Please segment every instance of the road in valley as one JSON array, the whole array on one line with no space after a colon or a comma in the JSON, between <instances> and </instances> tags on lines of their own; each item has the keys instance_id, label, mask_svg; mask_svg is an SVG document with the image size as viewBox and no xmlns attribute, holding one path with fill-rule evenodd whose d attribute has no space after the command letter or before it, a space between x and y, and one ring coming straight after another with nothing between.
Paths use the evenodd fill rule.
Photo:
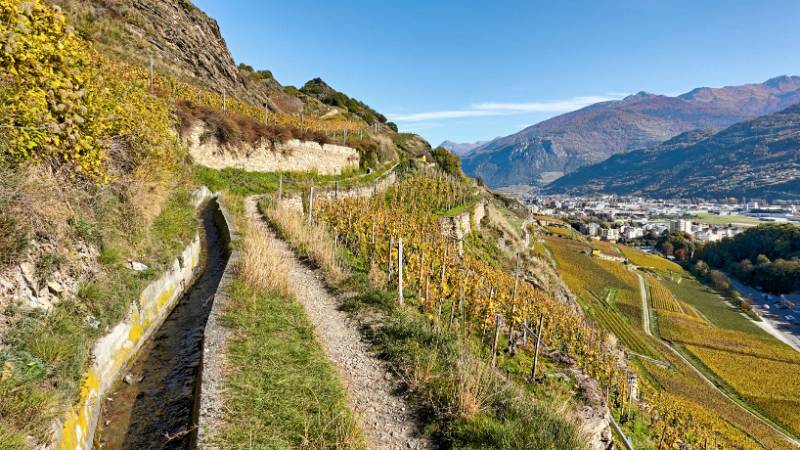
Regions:
<instances>
[{"instance_id":1,"label":"road in valley","mask_svg":"<svg viewBox=\"0 0 800 450\"><path fill-rule=\"evenodd\" d=\"M729 277L733 287L743 295L764 320L753 322L765 331L794 349L800 352L800 306L791 308L784 304L779 297L762 292L746 285L732 277ZM800 304L800 294L786 296L790 303ZM787 316L794 318L787 320Z\"/></svg>"}]
</instances>

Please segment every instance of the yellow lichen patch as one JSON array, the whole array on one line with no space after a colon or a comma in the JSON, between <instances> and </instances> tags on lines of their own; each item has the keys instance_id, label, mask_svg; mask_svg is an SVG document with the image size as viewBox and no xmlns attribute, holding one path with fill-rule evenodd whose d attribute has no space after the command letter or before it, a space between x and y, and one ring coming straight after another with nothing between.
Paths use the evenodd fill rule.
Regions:
<instances>
[{"instance_id":1,"label":"yellow lichen patch","mask_svg":"<svg viewBox=\"0 0 800 450\"><path fill-rule=\"evenodd\" d=\"M87 374L83 382L81 389L80 401L76 407L68 412L62 431L60 446L61 450L70 450L83 449L86 443L86 439L90 436L91 432L92 414L96 401L99 396L100 385L100 381L95 370L91 369Z\"/></svg>"},{"instance_id":2,"label":"yellow lichen patch","mask_svg":"<svg viewBox=\"0 0 800 450\"><path fill-rule=\"evenodd\" d=\"M169 303L172 298L174 297L175 293L175 289L172 285L159 295L157 299L157 304L159 310Z\"/></svg>"}]
</instances>

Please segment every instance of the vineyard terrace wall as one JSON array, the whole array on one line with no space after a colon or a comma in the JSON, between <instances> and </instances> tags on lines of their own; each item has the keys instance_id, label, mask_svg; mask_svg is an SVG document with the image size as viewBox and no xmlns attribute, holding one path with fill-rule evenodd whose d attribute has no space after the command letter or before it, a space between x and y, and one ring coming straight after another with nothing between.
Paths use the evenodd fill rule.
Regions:
<instances>
[{"instance_id":1,"label":"vineyard terrace wall","mask_svg":"<svg viewBox=\"0 0 800 450\"><path fill-rule=\"evenodd\" d=\"M93 441L101 410L103 400L116 381L120 378L141 347L164 321L191 282L195 272L201 261L202 244L198 233L193 240L173 262L171 268L158 279L147 286L141 293L137 301L132 303L125 318L108 333L97 341L92 352L93 364L84 375L78 402L69 409L59 427L60 431L56 438L57 448L64 450L87 450L93 448ZM202 188L195 193L194 201L196 208L211 199L211 193L206 188Z\"/></svg>"},{"instance_id":2,"label":"vineyard terrace wall","mask_svg":"<svg viewBox=\"0 0 800 450\"><path fill-rule=\"evenodd\" d=\"M362 185L357 185L347 189L338 190L334 187L327 186L314 188L314 201L325 199L350 198L369 198L378 193L382 193L397 182L398 176L395 170L391 169L374 182ZM303 198L305 194L293 194L291 195L285 195L281 200L281 205L288 208L307 212L307 198Z\"/></svg>"},{"instance_id":3,"label":"vineyard terrace wall","mask_svg":"<svg viewBox=\"0 0 800 450\"><path fill-rule=\"evenodd\" d=\"M215 137L207 135L207 128L199 123L193 127L186 139L189 152L195 163L214 169L234 168L254 172L305 172L314 171L322 175L338 175L350 168L358 168L360 159L358 151L349 147L331 144L321 144L314 142L304 142L294 139L284 143L274 145L263 140L254 145L243 143L238 149L219 143Z\"/></svg>"},{"instance_id":4,"label":"vineyard terrace wall","mask_svg":"<svg viewBox=\"0 0 800 450\"><path fill-rule=\"evenodd\" d=\"M447 236L453 239L457 242L459 255L463 254L463 240L473 229L480 230L481 222L486 215L486 205L484 200L480 200L469 210L461 213L452 217L444 217L439 220L443 235Z\"/></svg>"}]
</instances>

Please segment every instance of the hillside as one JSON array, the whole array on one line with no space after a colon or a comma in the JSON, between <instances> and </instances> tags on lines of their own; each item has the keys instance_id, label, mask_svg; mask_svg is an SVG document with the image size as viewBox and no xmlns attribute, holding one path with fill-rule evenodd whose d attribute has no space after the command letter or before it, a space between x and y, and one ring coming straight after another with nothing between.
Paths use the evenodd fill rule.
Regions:
<instances>
[{"instance_id":1,"label":"hillside","mask_svg":"<svg viewBox=\"0 0 800 450\"><path fill-rule=\"evenodd\" d=\"M188 1L140 0L125 2L110 0L51 0L63 9L80 34L104 52L128 63L144 67L149 66L151 58L156 71L201 87L220 95L224 92L229 96L261 108L266 102L272 112L322 117L326 116L365 122L370 125L377 122L385 123L386 119L362 103L351 99L350 105L358 103L363 107L356 110L345 104L324 101L316 96L290 86L283 86L269 70L260 70L244 63L236 64L221 33L217 22ZM331 89L338 97L345 95ZM388 126L381 131L389 131Z\"/></svg>"},{"instance_id":2,"label":"hillside","mask_svg":"<svg viewBox=\"0 0 800 450\"><path fill-rule=\"evenodd\" d=\"M503 186L515 184L543 184L583 166L600 162L615 154L622 153L655 145L686 131L702 128L721 129L738 122L783 109L800 100L800 77L778 77L759 84L718 88L699 88L678 97L671 97L641 92L618 101L603 102L546 120L512 135L496 139L477 148L464 157L464 169L467 174L480 177L491 186Z\"/></svg>"},{"instance_id":3,"label":"hillside","mask_svg":"<svg viewBox=\"0 0 800 450\"><path fill-rule=\"evenodd\" d=\"M457 155L414 134L398 132L380 112L315 78L299 89L282 86L269 71L234 63L215 21L185 0L58 0L67 14L43 0L0 0L0 80L0 262L0 450L55 449L409 449L608 450L629 439L638 448L732 448L786 448L787 433L798 433L798 387L792 386L788 402L777 379L796 373L800 357L771 341L756 342L758 328L705 290L702 299L666 292L671 287L703 291L677 264L638 251L632 258L652 271L602 258L564 221L531 217L525 205L487 189L461 172ZM736 404L695 375L667 341L682 345L752 406ZM746 364L768 365L759 390L748 390ZM643 275L651 289L659 329L651 330ZM673 141L681 149L707 138L699 132ZM631 252L603 242L605 257ZM153 75L142 53L158 60ZM697 322L690 330L672 318ZM741 345L737 354L724 346L730 341ZM712 331L710 348L699 348Z\"/></svg>"},{"instance_id":4,"label":"hillside","mask_svg":"<svg viewBox=\"0 0 800 450\"><path fill-rule=\"evenodd\" d=\"M487 143L489 141L485 141L469 142L461 143L445 140L440 145L440 147L443 147L451 151L460 156L462 156L468 153L478 147Z\"/></svg>"},{"instance_id":5,"label":"hillside","mask_svg":"<svg viewBox=\"0 0 800 450\"><path fill-rule=\"evenodd\" d=\"M683 134L655 147L614 156L600 164L584 167L557 180L545 188L546 192L586 195L600 193L633 194L664 198L675 197L708 197L713 198L738 197L798 198L798 177L800 173L800 105L796 105L779 112L734 125L716 134L709 131L694 131Z\"/></svg>"}]
</instances>

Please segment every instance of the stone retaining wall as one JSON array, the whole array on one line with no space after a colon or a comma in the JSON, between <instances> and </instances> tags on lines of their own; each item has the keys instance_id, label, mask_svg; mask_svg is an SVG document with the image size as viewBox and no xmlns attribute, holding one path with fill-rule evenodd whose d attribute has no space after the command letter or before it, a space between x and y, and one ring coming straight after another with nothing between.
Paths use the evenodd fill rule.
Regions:
<instances>
[{"instance_id":1,"label":"stone retaining wall","mask_svg":"<svg viewBox=\"0 0 800 450\"><path fill-rule=\"evenodd\" d=\"M368 198L377 193L385 192L391 186L397 182L397 174L395 170L389 170L389 172L373 182L369 184L355 186L348 189L341 189L337 191L335 188L328 187L319 189L315 187L314 194L315 201L322 198L326 199L345 198ZM285 195L281 202L283 206L300 211L304 210L304 200L298 192L290 195Z\"/></svg>"},{"instance_id":2,"label":"stone retaining wall","mask_svg":"<svg viewBox=\"0 0 800 450\"><path fill-rule=\"evenodd\" d=\"M84 376L80 392L80 398L77 404L72 406L58 427L60 431L56 437L57 448L64 450L88 450L92 448L94 436L102 407L102 401L115 382L119 380L141 347L166 318L192 281L195 270L200 264L202 249L199 233L174 262L170 269L157 280L149 284L141 293L138 300L132 303L125 319L97 341L92 352L93 364ZM195 196L195 201L201 202L207 200L209 192L200 190Z\"/></svg>"},{"instance_id":3,"label":"stone retaining wall","mask_svg":"<svg viewBox=\"0 0 800 450\"><path fill-rule=\"evenodd\" d=\"M215 169L234 168L255 172L306 172L315 170L322 175L337 175L349 168L358 168L360 159L358 153L354 148L331 144L321 144L314 142L302 142L294 139L282 144L277 144L274 148L268 143L264 142L254 146L247 144L235 149L219 144L214 137L203 137L206 131L205 127L198 125L189 134L187 141L189 152L195 163Z\"/></svg>"},{"instance_id":4,"label":"stone retaining wall","mask_svg":"<svg viewBox=\"0 0 800 450\"><path fill-rule=\"evenodd\" d=\"M486 214L486 209L485 200L480 199L471 209L452 217L444 217L440 219L440 225L443 235L448 237L457 242L459 255L463 254L463 239L474 229L479 231L481 222Z\"/></svg>"}]
</instances>

